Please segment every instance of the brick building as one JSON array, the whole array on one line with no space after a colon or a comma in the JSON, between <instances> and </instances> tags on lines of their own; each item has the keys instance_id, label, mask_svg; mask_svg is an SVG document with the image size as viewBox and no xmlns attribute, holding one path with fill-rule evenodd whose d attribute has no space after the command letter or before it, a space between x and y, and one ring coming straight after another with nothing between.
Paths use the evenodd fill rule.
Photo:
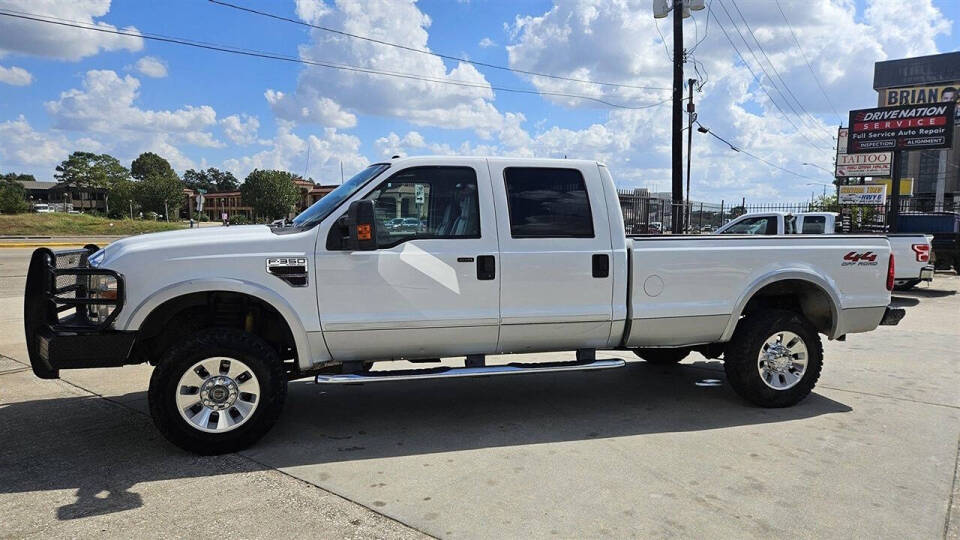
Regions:
<instances>
[{"instance_id":1,"label":"brick building","mask_svg":"<svg viewBox=\"0 0 960 540\"><path fill-rule=\"evenodd\" d=\"M224 213L231 217L238 215L242 215L249 219L254 219L253 208L243 204L240 190L238 190L225 192L211 192L204 195L203 213L212 221L219 221ZM295 179L294 181L300 192L300 198L295 207L294 213L298 213L305 209L339 186L336 185L318 185L304 179ZM184 204L180 211L183 218L188 218L192 216L196 207L196 191L184 188Z\"/></svg>"}]
</instances>

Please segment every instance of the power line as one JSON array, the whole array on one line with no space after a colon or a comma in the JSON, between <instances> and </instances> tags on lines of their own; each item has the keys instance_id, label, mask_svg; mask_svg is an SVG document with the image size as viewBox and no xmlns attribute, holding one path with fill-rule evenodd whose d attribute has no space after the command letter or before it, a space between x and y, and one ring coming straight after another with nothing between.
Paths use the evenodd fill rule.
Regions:
<instances>
[{"instance_id":1,"label":"power line","mask_svg":"<svg viewBox=\"0 0 960 540\"><path fill-rule=\"evenodd\" d=\"M721 7L727 15L731 23L734 27L749 52L771 85L783 101L806 129L810 129L808 123L801 113L797 110L775 82L754 50L741 31L738 24L727 9L723 0L718 0ZM822 133L814 132L818 137L822 137ZM823 138L818 138L818 142L822 142ZM741 13L741 18L746 22ZM748 24L746 29L750 30ZM760 41L757 41L758 46ZM755 35L754 40L756 41Z\"/></svg>"},{"instance_id":2,"label":"power line","mask_svg":"<svg viewBox=\"0 0 960 540\"><path fill-rule=\"evenodd\" d=\"M588 100L616 108L634 110L640 110L660 106L672 100L668 99L639 106L631 106L611 102L595 97L571 93L510 88L466 81L438 78L399 72L394 72L317 60L310 60L269 52L252 49L245 49L236 47L150 33L140 33L86 25L77 21L72 22L42 15L0 10L0 15L15 18L56 25L117 35L139 38L215 51L252 57L275 60L373 75L385 76L471 88L486 89L512 93L529 94Z\"/></svg>"},{"instance_id":3,"label":"power line","mask_svg":"<svg viewBox=\"0 0 960 540\"><path fill-rule=\"evenodd\" d=\"M734 42L728 33L725 27L716 14L713 14L714 18L727 40L731 45L745 67L748 69L760 88L767 96L772 104L779 110L782 115L810 145L822 151L827 150L809 138L785 112L769 92L766 88L761 79L747 62ZM726 13L733 23L733 21L728 12ZM724 7L722 3L720 7Z\"/></svg>"},{"instance_id":4,"label":"power line","mask_svg":"<svg viewBox=\"0 0 960 540\"><path fill-rule=\"evenodd\" d=\"M769 166L790 174L799 177L811 180L817 180L817 178L812 177L801 174L782 167L737 146L716 134L711 130L705 127L698 121L696 121L697 125L708 133L728 146L733 150L737 152L742 153L752 158L762 162Z\"/></svg>"},{"instance_id":5,"label":"power line","mask_svg":"<svg viewBox=\"0 0 960 540\"><path fill-rule=\"evenodd\" d=\"M793 38L805 62L821 92L834 113L841 122L845 119L838 113L836 108L830 99L814 69L812 67L793 29L780 5L779 0L775 0L776 5L788 27Z\"/></svg>"},{"instance_id":6,"label":"power line","mask_svg":"<svg viewBox=\"0 0 960 540\"><path fill-rule=\"evenodd\" d=\"M739 7L736 0L730 0L735 8L748 31L756 43L758 48L763 56L767 61L780 83L786 91L794 100L803 112L813 123L814 128L817 129L817 119L810 114L785 82L773 63L768 56ZM799 118L803 119L802 114ZM832 141L832 135L829 136Z\"/></svg>"},{"instance_id":7,"label":"power line","mask_svg":"<svg viewBox=\"0 0 960 540\"><path fill-rule=\"evenodd\" d=\"M574 82L624 88L647 90L673 90L670 88L641 86L619 83L603 82L519 69L436 52L426 49L418 48L360 35L329 27L314 24L277 14L246 7L219 0L207 0L211 3L245 12L328 32L347 37L366 41L418 53L489 68L554 79Z\"/></svg>"}]
</instances>

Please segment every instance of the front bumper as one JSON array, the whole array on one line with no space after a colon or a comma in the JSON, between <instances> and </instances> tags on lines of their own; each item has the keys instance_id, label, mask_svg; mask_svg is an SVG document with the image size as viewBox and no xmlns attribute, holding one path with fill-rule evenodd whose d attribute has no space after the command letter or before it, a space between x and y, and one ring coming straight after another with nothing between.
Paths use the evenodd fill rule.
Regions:
<instances>
[{"instance_id":1,"label":"front bumper","mask_svg":"<svg viewBox=\"0 0 960 540\"><path fill-rule=\"evenodd\" d=\"M931 265L923 267L920 272L920 280L929 282L933 280L934 277L935 267Z\"/></svg>"},{"instance_id":2,"label":"front bumper","mask_svg":"<svg viewBox=\"0 0 960 540\"><path fill-rule=\"evenodd\" d=\"M52 251L46 248L34 250L27 276L24 298L24 327L29 358L35 375L47 379L58 378L60 369L119 366L127 363L135 340L135 333L114 331L110 326L123 307L124 293L123 278L115 271L90 267L86 259L96 250L96 246L89 246L82 250ZM116 298L102 298L90 293L87 286L91 277L108 276L116 281ZM105 315L96 317L91 315L98 308L105 308Z\"/></svg>"},{"instance_id":3,"label":"front bumper","mask_svg":"<svg viewBox=\"0 0 960 540\"><path fill-rule=\"evenodd\" d=\"M906 313L906 310L902 308L898 308L887 306L883 316L879 324L882 325L897 325L902 320Z\"/></svg>"}]
</instances>

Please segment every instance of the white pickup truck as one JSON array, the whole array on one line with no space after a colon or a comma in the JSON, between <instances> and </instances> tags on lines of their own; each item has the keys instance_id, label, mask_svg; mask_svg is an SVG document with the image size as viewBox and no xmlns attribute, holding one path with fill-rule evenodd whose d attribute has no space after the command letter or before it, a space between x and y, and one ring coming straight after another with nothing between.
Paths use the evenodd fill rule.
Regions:
<instances>
[{"instance_id":1,"label":"white pickup truck","mask_svg":"<svg viewBox=\"0 0 960 540\"><path fill-rule=\"evenodd\" d=\"M829 212L804 212L800 213L778 212L755 212L742 215L717 229L716 234L749 234L766 235L789 234L837 234L837 213ZM931 261L931 236L915 233L913 234L887 234L897 265L894 286L894 290L909 290L922 281L932 282L935 269Z\"/></svg>"},{"instance_id":2,"label":"white pickup truck","mask_svg":"<svg viewBox=\"0 0 960 540\"><path fill-rule=\"evenodd\" d=\"M35 375L54 379L62 369L148 363L155 366L147 395L156 426L171 442L198 453L221 453L246 447L265 433L281 413L288 380L314 376L317 383L332 384L618 368L624 360L597 359L597 349L632 350L650 363L677 363L692 351L724 360L728 383L743 397L759 406L780 407L797 403L813 389L822 367L821 333L832 340L900 321L904 311L888 307L894 267L887 239L881 236L697 236L625 237L618 195L607 167L594 161L420 156L371 165L288 223L184 230L126 238L104 247L60 252L39 248L32 257L25 292L25 333ZM485 355L572 350L571 362L490 364ZM429 366L441 357L465 357L463 367ZM426 369L390 369L389 360L427 363ZM417 220L416 227L384 227L397 218Z\"/></svg>"}]
</instances>

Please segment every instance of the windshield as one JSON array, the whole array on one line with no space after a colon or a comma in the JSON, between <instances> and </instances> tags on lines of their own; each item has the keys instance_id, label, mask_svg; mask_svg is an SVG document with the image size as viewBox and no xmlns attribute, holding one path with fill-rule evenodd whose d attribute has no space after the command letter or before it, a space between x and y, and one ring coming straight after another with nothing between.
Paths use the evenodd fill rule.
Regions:
<instances>
[{"instance_id":1,"label":"windshield","mask_svg":"<svg viewBox=\"0 0 960 540\"><path fill-rule=\"evenodd\" d=\"M360 188L391 165L382 163L372 165L361 171L312 205L294 218L292 222L295 227L302 228L312 227L324 219L343 202L348 199Z\"/></svg>"}]
</instances>

